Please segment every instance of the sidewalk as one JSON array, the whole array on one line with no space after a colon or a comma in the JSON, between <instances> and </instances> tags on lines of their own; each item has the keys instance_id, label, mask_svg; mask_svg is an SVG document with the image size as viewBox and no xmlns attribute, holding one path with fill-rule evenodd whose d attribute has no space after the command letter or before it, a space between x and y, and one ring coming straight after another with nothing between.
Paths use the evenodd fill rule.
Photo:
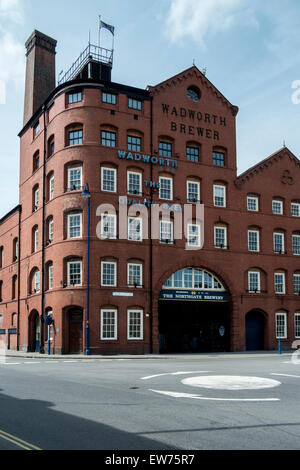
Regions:
<instances>
[{"instance_id":1,"label":"sidewalk","mask_svg":"<svg viewBox=\"0 0 300 470\"><path fill-rule=\"evenodd\" d=\"M86 356L82 354L66 355L52 355L36 353L30 353L19 351L5 351L5 357L18 358L54 360L113 360L155 360L159 359L161 360L165 359L170 360L174 359L181 360L195 360L219 358L243 358L247 357L252 358L279 356L278 352L274 351L240 352L230 353L209 353L187 354L166 354L158 355L160 354L130 355L96 355ZM288 356L292 355L292 352L282 352L280 356Z\"/></svg>"}]
</instances>

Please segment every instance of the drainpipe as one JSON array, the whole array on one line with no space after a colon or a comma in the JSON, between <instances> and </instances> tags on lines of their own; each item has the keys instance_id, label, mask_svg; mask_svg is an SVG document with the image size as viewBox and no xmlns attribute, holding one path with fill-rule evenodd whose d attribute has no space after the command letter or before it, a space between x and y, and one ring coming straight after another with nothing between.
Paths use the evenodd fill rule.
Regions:
<instances>
[{"instance_id":1,"label":"drainpipe","mask_svg":"<svg viewBox=\"0 0 300 470\"><path fill-rule=\"evenodd\" d=\"M46 113L46 107L44 104L43 108L44 130L44 139L43 162L43 194L42 198L43 202L42 211L42 267L41 290L41 314L40 347L40 353L43 354L45 353L45 337L44 333L45 317L45 224L45 214L46 192L46 167L47 145L47 136Z\"/></svg>"},{"instance_id":2,"label":"drainpipe","mask_svg":"<svg viewBox=\"0 0 300 470\"><path fill-rule=\"evenodd\" d=\"M20 349L20 290L21 282L20 278L21 272L21 221L22 207L20 204L18 210L19 210L18 233L18 284L17 305L17 351L21 350Z\"/></svg>"},{"instance_id":3,"label":"drainpipe","mask_svg":"<svg viewBox=\"0 0 300 470\"><path fill-rule=\"evenodd\" d=\"M153 193L153 189L150 183L150 261L149 265L150 285L150 354L154 353L153 352L153 295L153 251L152 228L152 213ZM150 155L153 156L153 99L151 95L151 106L150 129ZM153 168L152 159L150 159L151 164L150 165L150 181L153 182Z\"/></svg>"}]
</instances>

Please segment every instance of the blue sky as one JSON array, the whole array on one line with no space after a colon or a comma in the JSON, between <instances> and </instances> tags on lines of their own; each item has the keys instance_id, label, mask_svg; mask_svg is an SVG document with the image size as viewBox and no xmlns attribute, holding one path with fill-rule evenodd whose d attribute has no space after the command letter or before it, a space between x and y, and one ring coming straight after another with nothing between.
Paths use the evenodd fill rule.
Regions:
<instances>
[{"instance_id":1,"label":"blue sky","mask_svg":"<svg viewBox=\"0 0 300 470\"><path fill-rule=\"evenodd\" d=\"M0 118L1 140L0 152L2 181L0 203L0 218L18 203L19 155L19 140L17 136L22 126L25 59L24 43L34 28L57 39L57 75L62 69L67 70L87 44L90 29L92 41L97 43L98 31L98 14L106 22L115 26L115 54L112 80L117 82L144 88L148 85L154 85L191 66L193 62L201 69L206 67L209 80L235 105L241 108L237 118L237 147L238 173L242 172L282 147L284 142L300 158L300 93L300 36L299 32L300 10L300 0L151 0L85 0L52 0L48 2L37 0L0 0ZM110 45L111 35L103 30L102 46Z\"/></svg>"}]
</instances>

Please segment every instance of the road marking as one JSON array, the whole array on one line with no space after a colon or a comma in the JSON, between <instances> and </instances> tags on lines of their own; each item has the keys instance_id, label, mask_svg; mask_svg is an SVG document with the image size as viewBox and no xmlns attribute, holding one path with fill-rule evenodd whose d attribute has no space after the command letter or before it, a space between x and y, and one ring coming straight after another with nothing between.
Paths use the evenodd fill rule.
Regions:
<instances>
[{"instance_id":1,"label":"road marking","mask_svg":"<svg viewBox=\"0 0 300 470\"><path fill-rule=\"evenodd\" d=\"M22 363L15 363L9 362L5 362L0 364L7 365L19 365Z\"/></svg>"},{"instance_id":2,"label":"road marking","mask_svg":"<svg viewBox=\"0 0 300 470\"><path fill-rule=\"evenodd\" d=\"M0 438L1 438L10 442L21 448L25 449L26 450L43 450L38 447L23 440L4 431L2 430L0 430Z\"/></svg>"},{"instance_id":3,"label":"road marking","mask_svg":"<svg viewBox=\"0 0 300 470\"><path fill-rule=\"evenodd\" d=\"M289 377L296 378L300 378L300 376L285 374L270 373L272 374L270 375L277 376Z\"/></svg>"},{"instance_id":4,"label":"road marking","mask_svg":"<svg viewBox=\"0 0 300 470\"><path fill-rule=\"evenodd\" d=\"M173 392L149 389L151 391L155 393L156 393L169 396L175 398L185 398L201 400L212 401L219 401L242 402L269 402L280 401L280 399L276 398L245 398L241 399L237 398L223 398L205 397L198 395L182 393Z\"/></svg>"},{"instance_id":5,"label":"road marking","mask_svg":"<svg viewBox=\"0 0 300 470\"><path fill-rule=\"evenodd\" d=\"M23 364L40 364L40 362L30 361L32 362L23 362Z\"/></svg>"},{"instance_id":6,"label":"road marking","mask_svg":"<svg viewBox=\"0 0 300 470\"><path fill-rule=\"evenodd\" d=\"M241 390L257 390L262 389L273 388L281 385L281 382L271 379L264 378L258 377L236 376L223 376L203 376L187 378L180 381L182 384L194 387L198 387L207 389L236 391Z\"/></svg>"},{"instance_id":7,"label":"road marking","mask_svg":"<svg viewBox=\"0 0 300 470\"><path fill-rule=\"evenodd\" d=\"M141 380L147 380L158 377L167 376L172 375L170 376L184 375L200 373L209 373L213 371L194 371L184 372L178 371L180 372L168 373L158 374L141 378Z\"/></svg>"}]
</instances>

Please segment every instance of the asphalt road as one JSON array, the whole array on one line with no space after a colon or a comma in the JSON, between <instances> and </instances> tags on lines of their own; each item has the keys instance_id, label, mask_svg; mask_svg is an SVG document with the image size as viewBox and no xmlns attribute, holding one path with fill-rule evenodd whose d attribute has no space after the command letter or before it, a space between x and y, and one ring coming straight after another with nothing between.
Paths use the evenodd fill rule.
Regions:
<instances>
[{"instance_id":1,"label":"asphalt road","mask_svg":"<svg viewBox=\"0 0 300 470\"><path fill-rule=\"evenodd\" d=\"M8 358L6 363L0 364L0 449L84 450L88 449L115 450L300 450L300 364L292 364L290 356L258 356L252 355L214 356L188 358L123 360L79 360L72 362L63 360L51 361L20 358Z\"/></svg>"}]
</instances>

